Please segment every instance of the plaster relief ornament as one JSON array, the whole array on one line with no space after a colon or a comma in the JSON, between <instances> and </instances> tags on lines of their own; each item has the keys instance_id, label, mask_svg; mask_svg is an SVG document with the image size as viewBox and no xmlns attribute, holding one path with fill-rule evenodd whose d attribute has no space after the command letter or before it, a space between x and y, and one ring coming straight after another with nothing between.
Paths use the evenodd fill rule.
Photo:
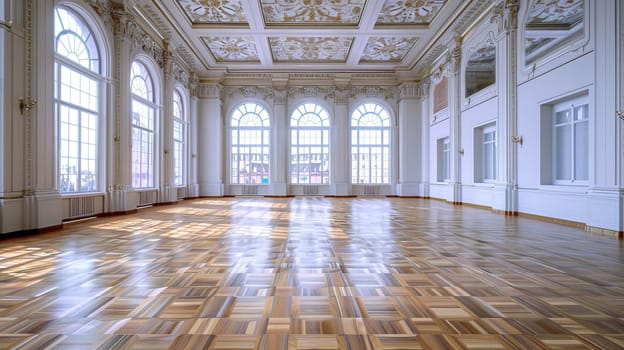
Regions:
<instances>
[{"instance_id":1,"label":"plaster relief ornament","mask_svg":"<svg viewBox=\"0 0 624 350\"><path fill-rule=\"evenodd\" d=\"M401 61L418 39L417 37L370 37L362 56L361 62L394 62Z\"/></svg>"},{"instance_id":2,"label":"plaster relief ornament","mask_svg":"<svg viewBox=\"0 0 624 350\"><path fill-rule=\"evenodd\" d=\"M358 25L366 0L261 0L262 9L266 25L295 24L318 24L341 25Z\"/></svg>"},{"instance_id":3,"label":"plaster relief ornament","mask_svg":"<svg viewBox=\"0 0 624 350\"><path fill-rule=\"evenodd\" d=\"M345 62L353 40L352 37L343 38L341 37L270 37L269 41L273 55L274 60L278 62L297 61L303 61L312 62L316 61L327 62Z\"/></svg>"},{"instance_id":4,"label":"plaster relief ornament","mask_svg":"<svg viewBox=\"0 0 624 350\"><path fill-rule=\"evenodd\" d=\"M386 0L383 6L379 17L377 21L378 24L427 24L431 22L435 16L446 2L446 0Z\"/></svg>"},{"instance_id":5,"label":"plaster relief ornament","mask_svg":"<svg viewBox=\"0 0 624 350\"><path fill-rule=\"evenodd\" d=\"M220 23L247 23L247 22L240 0L177 0L177 1L193 24Z\"/></svg>"},{"instance_id":6,"label":"plaster relief ornament","mask_svg":"<svg viewBox=\"0 0 624 350\"><path fill-rule=\"evenodd\" d=\"M204 37L202 39L208 47L215 58L219 62L260 62L255 43L252 37L235 37L225 36L223 37Z\"/></svg>"}]
</instances>

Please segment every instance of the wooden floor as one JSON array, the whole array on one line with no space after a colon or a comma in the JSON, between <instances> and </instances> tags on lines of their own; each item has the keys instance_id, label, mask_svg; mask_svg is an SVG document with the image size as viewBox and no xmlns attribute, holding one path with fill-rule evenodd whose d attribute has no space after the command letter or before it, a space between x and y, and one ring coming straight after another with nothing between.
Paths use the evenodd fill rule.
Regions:
<instances>
[{"instance_id":1,"label":"wooden floor","mask_svg":"<svg viewBox=\"0 0 624 350\"><path fill-rule=\"evenodd\" d=\"M310 197L278 199L250 198L203 199L140 210L139 214L68 223L62 231L0 241L0 349L492 349L624 349L624 245L615 238L590 235L583 230L525 218L507 217L479 209L451 205L431 200L389 198L347 199Z\"/></svg>"}]
</instances>

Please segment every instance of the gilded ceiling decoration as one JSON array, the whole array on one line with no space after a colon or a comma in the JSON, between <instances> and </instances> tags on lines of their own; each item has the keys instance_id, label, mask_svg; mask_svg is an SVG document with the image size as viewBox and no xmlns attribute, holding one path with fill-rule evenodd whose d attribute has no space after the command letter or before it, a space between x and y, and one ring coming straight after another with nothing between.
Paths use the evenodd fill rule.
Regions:
<instances>
[{"instance_id":1,"label":"gilded ceiling decoration","mask_svg":"<svg viewBox=\"0 0 624 350\"><path fill-rule=\"evenodd\" d=\"M229 37L231 36L218 37L212 36L214 37L202 37L202 39L207 46L217 62L260 62L255 43L252 37Z\"/></svg>"},{"instance_id":2,"label":"gilded ceiling decoration","mask_svg":"<svg viewBox=\"0 0 624 350\"><path fill-rule=\"evenodd\" d=\"M527 27L561 27L564 29L572 27L580 22L583 18L583 0L537 0L531 7L527 21Z\"/></svg>"},{"instance_id":3,"label":"gilded ceiling decoration","mask_svg":"<svg viewBox=\"0 0 624 350\"><path fill-rule=\"evenodd\" d=\"M370 37L359 62L394 62L401 61L409 51L413 45L418 39L418 37Z\"/></svg>"},{"instance_id":4,"label":"gilded ceiling decoration","mask_svg":"<svg viewBox=\"0 0 624 350\"><path fill-rule=\"evenodd\" d=\"M279 62L299 61L308 62L316 61L319 62L345 62L354 38L352 37L269 37L269 41L274 61Z\"/></svg>"},{"instance_id":5,"label":"gilded ceiling decoration","mask_svg":"<svg viewBox=\"0 0 624 350\"><path fill-rule=\"evenodd\" d=\"M317 24L330 25L357 25L361 17L366 0L260 0L265 23L267 25L313 25Z\"/></svg>"},{"instance_id":6,"label":"gilded ceiling decoration","mask_svg":"<svg viewBox=\"0 0 624 350\"><path fill-rule=\"evenodd\" d=\"M429 24L442 7L446 2L446 0L385 0L382 10L377 20L377 24Z\"/></svg>"},{"instance_id":7,"label":"gilded ceiling decoration","mask_svg":"<svg viewBox=\"0 0 624 350\"><path fill-rule=\"evenodd\" d=\"M172 44L167 46L175 51L199 77L231 76L236 72L268 71L267 76L281 69L309 72L364 74L354 79L376 81L374 74L381 72L391 75L399 71L407 79L426 77L433 62L443 54L452 40L454 33L465 33L472 23L488 16L485 11L491 8L494 0L237 0L123 0L132 4L129 11L146 22L154 37L166 38ZM549 22L553 17L537 10L538 6L553 3L560 9L565 7L554 0L523 0L532 5L536 1L535 18ZM307 81L308 77L298 76L291 79ZM86 2L108 3L112 1L90 0ZM577 3L588 0L571 0ZM526 34L525 27L519 34ZM524 40L531 35L523 35Z\"/></svg>"},{"instance_id":8,"label":"gilded ceiling decoration","mask_svg":"<svg viewBox=\"0 0 624 350\"><path fill-rule=\"evenodd\" d=\"M240 0L176 0L193 24L222 24L226 23L235 24L246 24L247 20L242 7Z\"/></svg>"}]
</instances>

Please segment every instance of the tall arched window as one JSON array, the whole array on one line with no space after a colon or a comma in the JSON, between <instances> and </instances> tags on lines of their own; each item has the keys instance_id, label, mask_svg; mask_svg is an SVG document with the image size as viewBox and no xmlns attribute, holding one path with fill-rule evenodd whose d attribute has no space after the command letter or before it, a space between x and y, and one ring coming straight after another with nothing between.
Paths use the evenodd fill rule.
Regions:
<instances>
[{"instance_id":1,"label":"tall arched window","mask_svg":"<svg viewBox=\"0 0 624 350\"><path fill-rule=\"evenodd\" d=\"M61 193L91 192L98 190L99 176L98 158L100 113L102 96L101 91L101 64L98 44L91 30L80 16L68 8L59 6L55 10L54 30L55 34L54 97L57 128L58 186Z\"/></svg>"},{"instance_id":2,"label":"tall arched window","mask_svg":"<svg viewBox=\"0 0 624 350\"><path fill-rule=\"evenodd\" d=\"M373 103L365 103L356 108L352 115L351 122L352 166L352 184L390 184L389 172L390 158L390 118L388 112L380 105Z\"/></svg>"},{"instance_id":3,"label":"tall arched window","mask_svg":"<svg viewBox=\"0 0 624 350\"><path fill-rule=\"evenodd\" d=\"M269 151L270 141L270 118L268 112L260 105L253 103L245 103L236 108L231 117L231 184L269 184L269 165L270 155Z\"/></svg>"},{"instance_id":4,"label":"tall arched window","mask_svg":"<svg viewBox=\"0 0 624 350\"><path fill-rule=\"evenodd\" d=\"M290 118L291 142L290 156L291 158L290 170L291 184L329 184L329 137L330 125L328 112L322 107L316 104L310 103L300 105L295 110Z\"/></svg>"},{"instance_id":5,"label":"tall arched window","mask_svg":"<svg viewBox=\"0 0 624 350\"><path fill-rule=\"evenodd\" d=\"M174 167L174 183L178 186L186 185L187 153L187 123L183 100L182 99L182 94L177 90L175 90L173 96L173 125Z\"/></svg>"},{"instance_id":6,"label":"tall arched window","mask_svg":"<svg viewBox=\"0 0 624 350\"><path fill-rule=\"evenodd\" d=\"M131 117L132 131L132 186L135 188L147 188L154 187L155 125L155 103L154 86L150 75L145 65L138 61L134 61L131 66L131 109L132 113Z\"/></svg>"}]
</instances>

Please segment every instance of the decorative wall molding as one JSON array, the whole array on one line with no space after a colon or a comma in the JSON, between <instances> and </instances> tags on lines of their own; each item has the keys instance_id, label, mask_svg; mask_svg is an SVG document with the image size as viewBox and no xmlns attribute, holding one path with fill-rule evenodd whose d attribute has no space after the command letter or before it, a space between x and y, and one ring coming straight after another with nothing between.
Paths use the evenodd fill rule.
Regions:
<instances>
[{"instance_id":1,"label":"decorative wall molding","mask_svg":"<svg viewBox=\"0 0 624 350\"><path fill-rule=\"evenodd\" d=\"M33 0L24 0L24 15L25 45L24 84L25 96L33 96L34 93L32 84L33 78L33 19L30 15L33 10ZM33 166L32 161L33 157L32 150L33 145L32 134L32 121L33 109L32 109L23 114L24 122L24 173L24 190L23 194L27 195L32 192L33 184Z\"/></svg>"},{"instance_id":2,"label":"decorative wall molding","mask_svg":"<svg viewBox=\"0 0 624 350\"><path fill-rule=\"evenodd\" d=\"M131 13L127 10L125 4L113 3L112 9L113 27L115 36L119 36L130 41L134 49L140 48L144 52L154 58L154 59L161 68L164 68L165 60L165 51L162 45L158 43L142 30Z\"/></svg>"},{"instance_id":3,"label":"decorative wall molding","mask_svg":"<svg viewBox=\"0 0 624 350\"><path fill-rule=\"evenodd\" d=\"M388 100L397 100L399 95L399 88L395 86L352 86L348 87L326 86L291 86L287 88L277 88L265 86L227 86L225 89L225 97L229 99L234 98L260 98L264 100L272 100L277 104L286 104L289 98L320 98L326 100L332 100L337 104L348 104L350 98L354 98L363 96L368 97L375 97ZM212 85L210 84L199 84L202 85Z\"/></svg>"}]
</instances>

